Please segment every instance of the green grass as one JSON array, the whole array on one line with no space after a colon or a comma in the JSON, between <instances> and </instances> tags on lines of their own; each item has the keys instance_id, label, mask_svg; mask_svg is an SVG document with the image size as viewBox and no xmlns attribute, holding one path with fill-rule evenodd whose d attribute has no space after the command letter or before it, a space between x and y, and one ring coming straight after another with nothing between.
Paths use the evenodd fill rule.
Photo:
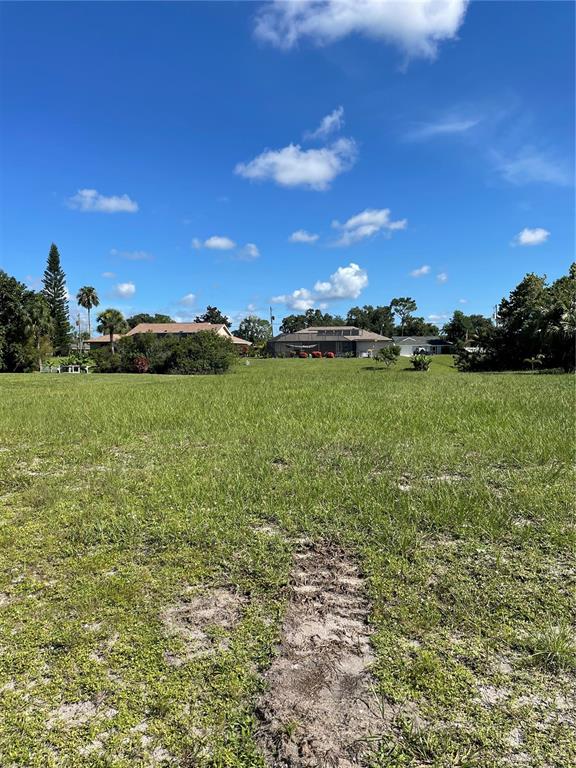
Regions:
<instances>
[{"instance_id":1,"label":"green grass","mask_svg":"<svg viewBox=\"0 0 576 768\"><path fill-rule=\"evenodd\" d=\"M255 703L280 630L295 537L333 538L351 549L364 570L373 606L376 693L393 717L381 733L371 765L393 768L424 766L567 766L576 763L574 682L575 542L573 491L574 381L570 376L474 375L456 373L448 356L435 358L429 373L410 372L405 359L393 370L377 370L371 360L263 360L238 365L230 375L218 377L3 375L0 387L0 766L89 768L165 765L192 766L264 766L255 743ZM161 612L196 587L229 587L243 595L247 609L220 652L175 666L167 660L182 651L182 641L166 633ZM87 714L70 723L64 716L76 702ZM261 527L277 526L277 535Z\"/></svg>"}]
</instances>

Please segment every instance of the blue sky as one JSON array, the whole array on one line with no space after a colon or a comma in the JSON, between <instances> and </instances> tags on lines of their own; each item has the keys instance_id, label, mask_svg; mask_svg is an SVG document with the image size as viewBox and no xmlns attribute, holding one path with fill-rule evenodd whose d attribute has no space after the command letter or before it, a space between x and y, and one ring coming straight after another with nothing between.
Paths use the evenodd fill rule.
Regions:
<instances>
[{"instance_id":1,"label":"blue sky","mask_svg":"<svg viewBox=\"0 0 576 768\"><path fill-rule=\"evenodd\" d=\"M1 4L2 152L0 266L20 279L37 287L52 240L58 244L72 295L83 284L95 285L105 306L116 306L126 313L163 311L184 320L213 303L237 320L252 311L267 317L270 302L278 318L313 305L344 313L352 305L388 303L393 296L414 296L421 314L440 323L457 308L486 314L530 270L555 278L566 271L574 253L574 4L569 2L431 2L394 4L363 0L340 3L324 0L306 5L245 3L5 3Z\"/></svg>"}]
</instances>

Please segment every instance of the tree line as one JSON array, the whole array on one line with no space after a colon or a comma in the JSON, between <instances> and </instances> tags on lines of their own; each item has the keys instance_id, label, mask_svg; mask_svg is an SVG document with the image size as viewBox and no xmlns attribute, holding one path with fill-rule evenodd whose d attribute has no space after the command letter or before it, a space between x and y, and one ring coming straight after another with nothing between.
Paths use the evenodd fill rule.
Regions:
<instances>
[{"instance_id":1,"label":"tree line","mask_svg":"<svg viewBox=\"0 0 576 768\"><path fill-rule=\"evenodd\" d=\"M318 309L310 309L301 314L292 314L285 317L280 326L280 333L293 333L311 327L342 326L352 326L386 336L400 335L421 336L427 335L438 336L441 332L436 325L426 321L423 317L413 316L417 309L416 301L410 297L393 298L389 305L376 306L368 305L352 307L345 317L322 312Z\"/></svg>"},{"instance_id":2,"label":"tree line","mask_svg":"<svg viewBox=\"0 0 576 768\"><path fill-rule=\"evenodd\" d=\"M452 342L458 357L457 364L463 370L495 370L543 367L573 370L575 366L576 314L576 265L572 264L567 274L548 285L546 276L529 273L497 307L495 321L478 314L467 314L457 309L442 329L415 314L418 305L412 297L395 297L387 305L351 307L345 317L315 309L286 316L280 326L281 333L291 333L315 326L353 326L387 336L441 336ZM67 355L77 340L76 350L82 351L81 341L92 334L92 311L101 304L96 289L91 286L82 286L76 294L77 303L88 312L88 332L82 333L71 325L65 276L57 246L51 244L40 291L32 290L0 269L0 371L25 371L40 367L50 355ZM96 316L96 326L99 333L109 336L110 350L114 354L115 339L140 323L163 323L174 322L170 315L141 313L125 318L120 310L107 307ZM250 314L241 321L232 334L251 342L257 350L264 351L273 334L271 322ZM210 305L193 321L232 326L230 319L216 307Z\"/></svg>"}]
</instances>

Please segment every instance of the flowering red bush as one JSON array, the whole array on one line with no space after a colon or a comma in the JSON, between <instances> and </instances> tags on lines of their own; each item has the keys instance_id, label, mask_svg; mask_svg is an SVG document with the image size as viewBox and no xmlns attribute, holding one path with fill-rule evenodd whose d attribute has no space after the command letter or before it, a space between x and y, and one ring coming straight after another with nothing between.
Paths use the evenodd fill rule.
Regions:
<instances>
[{"instance_id":1,"label":"flowering red bush","mask_svg":"<svg viewBox=\"0 0 576 768\"><path fill-rule=\"evenodd\" d=\"M307 352L301 351L298 353L298 357L301 358L307 358L308 356Z\"/></svg>"},{"instance_id":2,"label":"flowering red bush","mask_svg":"<svg viewBox=\"0 0 576 768\"><path fill-rule=\"evenodd\" d=\"M333 352L326 352L324 356L325 358L334 359L335 357L335 353Z\"/></svg>"},{"instance_id":3,"label":"flowering red bush","mask_svg":"<svg viewBox=\"0 0 576 768\"><path fill-rule=\"evenodd\" d=\"M318 359L318 358L322 358L322 352L320 351L313 351L312 353L312 357Z\"/></svg>"},{"instance_id":4,"label":"flowering red bush","mask_svg":"<svg viewBox=\"0 0 576 768\"><path fill-rule=\"evenodd\" d=\"M149 361L147 357L143 356L137 356L134 360L134 368L137 373L147 373L149 370Z\"/></svg>"}]
</instances>

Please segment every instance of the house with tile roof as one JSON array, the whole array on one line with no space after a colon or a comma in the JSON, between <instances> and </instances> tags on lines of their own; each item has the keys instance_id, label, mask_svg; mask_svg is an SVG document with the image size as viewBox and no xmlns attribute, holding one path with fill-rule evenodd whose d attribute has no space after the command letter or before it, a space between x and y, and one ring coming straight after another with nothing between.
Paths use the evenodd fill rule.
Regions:
<instances>
[{"instance_id":1,"label":"house with tile roof","mask_svg":"<svg viewBox=\"0 0 576 768\"><path fill-rule=\"evenodd\" d=\"M204 331L211 331L222 337L227 338L231 341L233 345L239 349L252 346L251 342L240 338L233 335L225 324L198 323L140 323L123 336L131 337L141 334L151 333L158 337L175 336L185 336ZM95 349L109 343L109 336L95 337L87 340L90 349ZM122 337L115 335L115 341Z\"/></svg>"}]
</instances>

